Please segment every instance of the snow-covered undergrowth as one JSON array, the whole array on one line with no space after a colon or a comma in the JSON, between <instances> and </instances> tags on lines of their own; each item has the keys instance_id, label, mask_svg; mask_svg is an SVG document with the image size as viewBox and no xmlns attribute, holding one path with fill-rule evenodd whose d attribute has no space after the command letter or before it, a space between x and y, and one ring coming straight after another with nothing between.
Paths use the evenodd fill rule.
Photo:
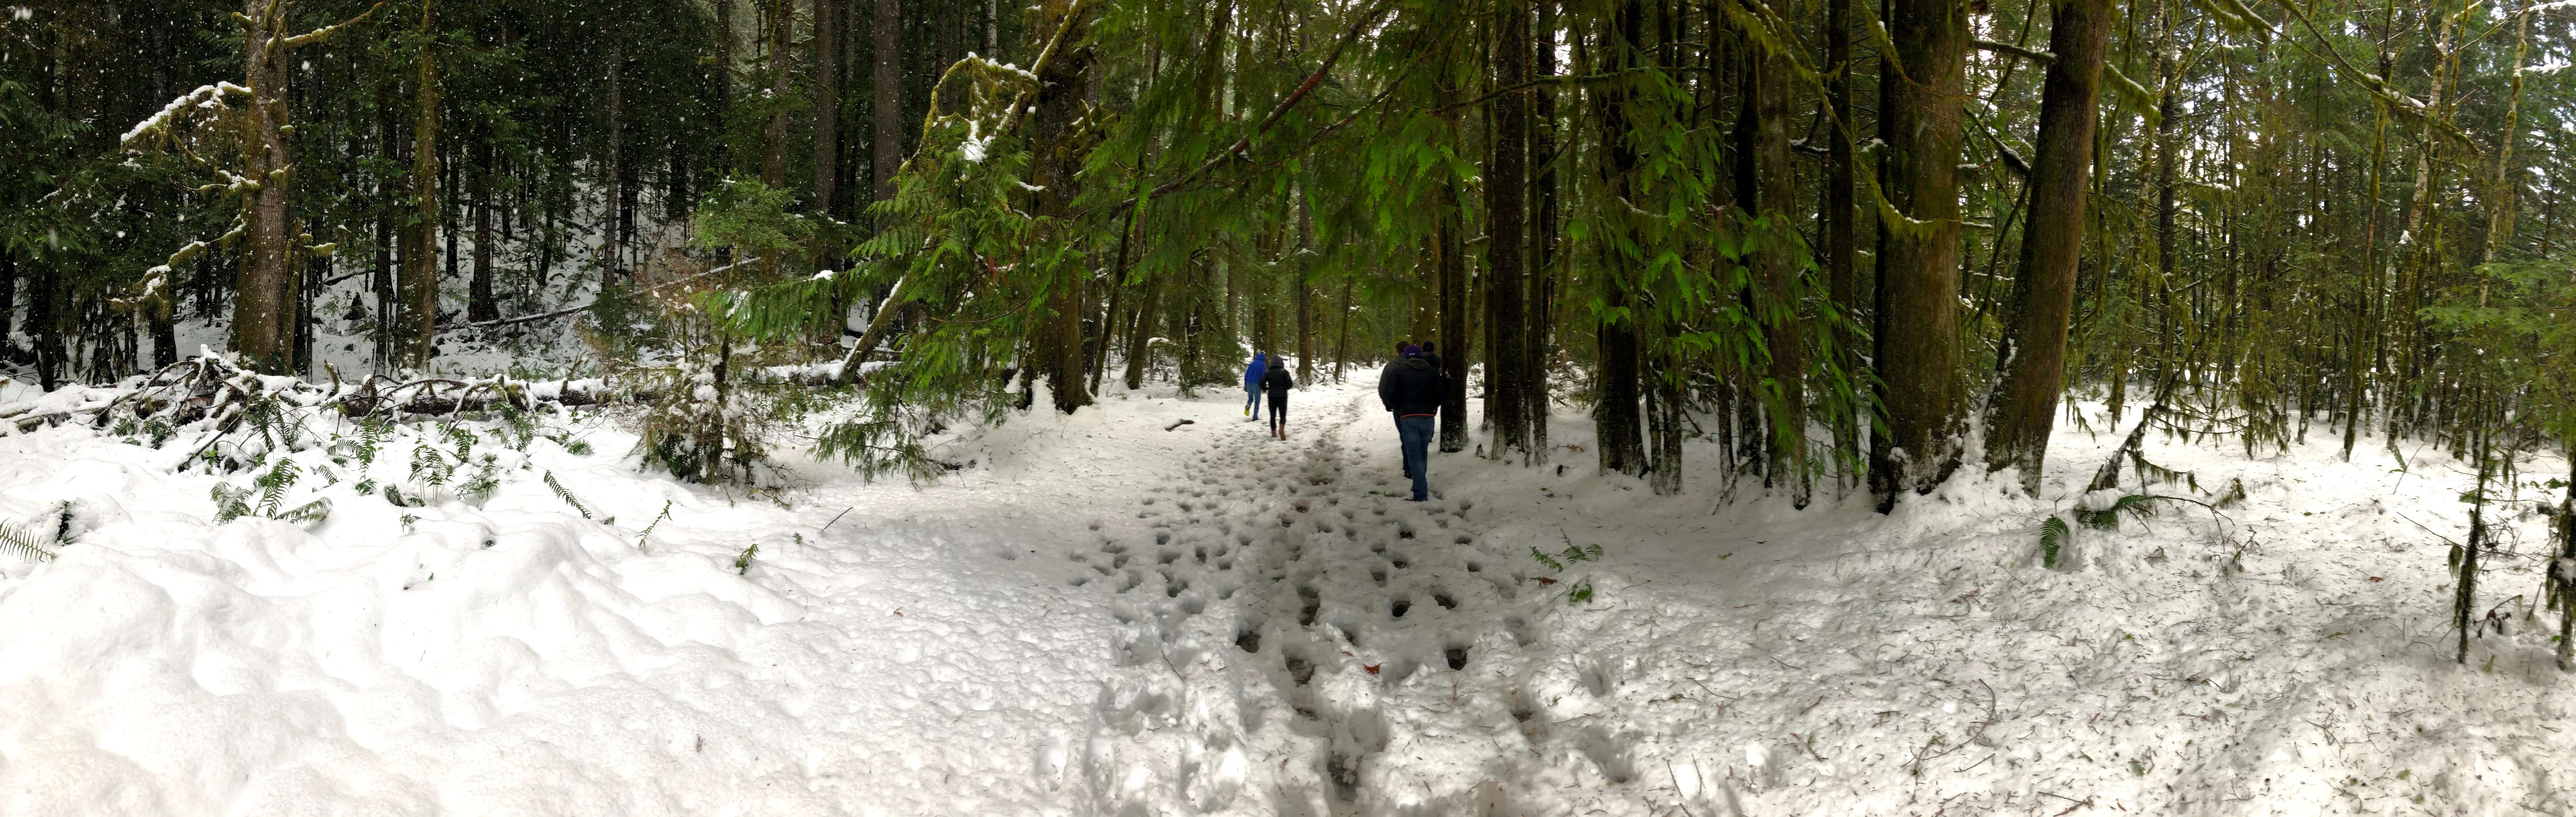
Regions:
<instances>
[{"instance_id":1,"label":"snow-covered undergrowth","mask_svg":"<svg viewBox=\"0 0 2576 817\"><path fill-rule=\"evenodd\" d=\"M1289 441L1269 441L1226 394L1116 393L1072 419L1036 411L936 451L968 468L935 486L861 485L834 466L779 453L800 480L784 491L732 495L637 472L632 435L601 414L549 415L528 434L503 424L461 424L473 442L433 424L387 434L361 459L358 428L322 429L281 488L276 459L232 474L173 473L174 454L70 425L0 437L0 516L55 556L46 562L0 547L0 814L1314 814L2557 813L2573 809L2559 777L2572 756L2548 630L2514 612L2453 665L2442 536L2461 537L2470 474L2440 451L2407 449L2407 469L2374 442L2345 465L2324 442L2252 461L2227 443L2152 442L2151 459L2196 474L2205 498L2244 484L2223 532L2196 506L2075 532L2059 568L2042 568L2038 532L2117 439L2061 432L2041 499L2022 499L1975 475L1881 518L1860 501L1714 503L1714 450L1694 448L1689 495L1657 499L1638 481L1592 476L1589 429L1577 416L1556 418L1557 470L1435 456L1435 502L1403 503L1392 428L1360 379L1298 393ZM2509 523L2485 604L2537 598L2541 520ZM286 512L329 499L320 520ZM2553 456L2526 471L2564 473Z\"/></svg>"}]
</instances>

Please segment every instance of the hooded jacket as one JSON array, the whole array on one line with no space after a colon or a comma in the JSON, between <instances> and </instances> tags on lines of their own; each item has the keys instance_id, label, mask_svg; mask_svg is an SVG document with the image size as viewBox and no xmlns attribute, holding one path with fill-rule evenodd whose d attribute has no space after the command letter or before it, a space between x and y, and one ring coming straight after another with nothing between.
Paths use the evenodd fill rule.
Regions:
<instances>
[{"instance_id":1,"label":"hooded jacket","mask_svg":"<svg viewBox=\"0 0 2576 817\"><path fill-rule=\"evenodd\" d=\"M1424 356L1400 358L1390 365L1390 370L1383 381L1382 398L1385 408L1399 416L1424 415L1438 415L1445 378Z\"/></svg>"},{"instance_id":2,"label":"hooded jacket","mask_svg":"<svg viewBox=\"0 0 2576 817\"><path fill-rule=\"evenodd\" d=\"M1256 354L1246 368L1243 377L1243 385L1247 390L1258 389L1266 370L1266 354Z\"/></svg>"},{"instance_id":3,"label":"hooded jacket","mask_svg":"<svg viewBox=\"0 0 2576 817\"><path fill-rule=\"evenodd\" d=\"M1287 367L1283 365L1270 368L1261 380L1261 385L1271 404L1285 406L1289 392L1294 386L1294 381Z\"/></svg>"}]
</instances>

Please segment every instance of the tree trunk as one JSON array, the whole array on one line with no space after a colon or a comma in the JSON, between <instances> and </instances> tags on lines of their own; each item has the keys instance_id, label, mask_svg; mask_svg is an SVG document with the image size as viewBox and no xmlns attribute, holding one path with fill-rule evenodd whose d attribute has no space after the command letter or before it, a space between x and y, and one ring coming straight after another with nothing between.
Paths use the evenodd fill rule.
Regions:
<instances>
[{"instance_id":1,"label":"tree trunk","mask_svg":"<svg viewBox=\"0 0 2576 817\"><path fill-rule=\"evenodd\" d=\"M1311 204L1306 186L1300 185L1297 198L1298 260L1292 267L1294 290L1297 370L1296 378L1299 385L1310 383L1314 377L1313 308L1311 287L1307 277L1312 265L1307 262L1314 255Z\"/></svg>"},{"instance_id":2,"label":"tree trunk","mask_svg":"<svg viewBox=\"0 0 2576 817\"><path fill-rule=\"evenodd\" d=\"M1825 32L1827 75L1826 100L1833 126L1828 135L1828 159L1822 194L1822 261L1834 310L1855 326L1861 315L1862 285L1856 262L1858 207L1856 197L1856 151L1852 139L1857 127L1852 100L1854 60L1851 45L1851 0L1827 0L1828 12ZM1837 448L1847 459L1858 459L1863 438L1856 418L1845 405L1829 422ZM1835 336L1836 364L1854 386L1864 382L1859 334L1842 331Z\"/></svg>"},{"instance_id":3,"label":"tree trunk","mask_svg":"<svg viewBox=\"0 0 2576 817\"><path fill-rule=\"evenodd\" d=\"M1437 271L1439 287L1439 329L1442 351L1440 358L1444 379L1439 422L1439 451L1459 452L1467 447L1470 426L1466 414L1466 385L1473 353L1468 316L1468 284L1465 259L1464 209L1455 178L1443 181L1439 223Z\"/></svg>"},{"instance_id":4,"label":"tree trunk","mask_svg":"<svg viewBox=\"0 0 2576 817\"><path fill-rule=\"evenodd\" d=\"M1524 464L1530 463L1525 372L1528 360L1524 290L1527 277L1524 227L1526 222L1528 101L1525 93L1512 92L1493 97L1488 113L1490 157L1483 182L1487 228L1484 303L1489 342L1485 414L1493 427L1488 455L1499 460L1516 452ZM1495 88L1515 88L1530 81L1531 21L1527 0L1501 0L1496 7L1492 56Z\"/></svg>"},{"instance_id":5,"label":"tree trunk","mask_svg":"<svg viewBox=\"0 0 2576 817\"><path fill-rule=\"evenodd\" d=\"M611 6L609 57L605 72L605 168L602 180L605 194L604 229L600 250L603 287L623 270L624 207L623 180L622 74L625 62L622 11L622 2Z\"/></svg>"},{"instance_id":6,"label":"tree trunk","mask_svg":"<svg viewBox=\"0 0 2576 817\"><path fill-rule=\"evenodd\" d=\"M1961 226L1956 167L1961 151L1966 47L1969 43L1966 0L1891 0L1891 29L1903 78L1889 84L1890 95L1882 104L1891 136L1887 150L1895 183L1892 198L1905 223L1890 225L1882 275L1886 329L1878 339L1877 368L1884 385L1890 447L1873 449L1872 480L1882 510L1891 510L1900 490L1926 493L1946 479L1959 460L1958 436L1964 413L1956 319Z\"/></svg>"},{"instance_id":7,"label":"tree trunk","mask_svg":"<svg viewBox=\"0 0 2576 817\"><path fill-rule=\"evenodd\" d=\"M1046 18L1057 21L1076 14L1071 22L1046 26L1050 30L1067 24L1063 49L1040 66L1039 90L1031 117L1033 161L1030 184L1035 188L1035 214L1069 223L1073 220L1072 205L1080 184L1074 176L1084 163L1074 143L1082 137L1077 128L1084 110L1093 50L1084 42L1091 12L1076 0L1051 0ZM1081 318L1088 304L1083 287L1089 265L1077 255L1059 260L1035 347L1042 359L1034 363L1048 377L1054 408L1068 414L1094 402L1083 378L1084 348Z\"/></svg>"},{"instance_id":8,"label":"tree trunk","mask_svg":"<svg viewBox=\"0 0 2576 817\"><path fill-rule=\"evenodd\" d=\"M1347 364L1349 360L1348 350L1350 313L1352 309L1352 298L1354 287L1354 278L1346 275L1339 302L1337 325L1337 335L1334 356L1334 379L1337 383L1345 381Z\"/></svg>"},{"instance_id":9,"label":"tree trunk","mask_svg":"<svg viewBox=\"0 0 2576 817\"><path fill-rule=\"evenodd\" d=\"M900 78L901 29L900 0L874 0L872 79L873 132L871 143L874 200L892 199L895 192L895 173L900 164L903 133Z\"/></svg>"},{"instance_id":10,"label":"tree trunk","mask_svg":"<svg viewBox=\"0 0 2576 817\"><path fill-rule=\"evenodd\" d=\"M1529 269L1524 272L1526 298L1523 376L1524 421L1527 428L1526 466L1540 467L1550 460L1548 425L1550 407L1547 369L1551 356L1557 276L1558 215L1556 137L1557 91L1543 87L1533 91L1535 115L1531 123L1527 153L1538 164L1531 176ZM1534 0L1538 18L1533 37L1533 78L1555 76L1559 0Z\"/></svg>"},{"instance_id":11,"label":"tree trunk","mask_svg":"<svg viewBox=\"0 0 2576 817\"><path fill-rule=\"evenodd\" d=\"M767 12L768 59L773 99L782 100L792 93L792 71L794 0L773 0ZM772 114L763 129L762 182L773 190L786 187L786 141L789 119L785 105L775 105Z\"/></svg>"},{"instance_id":12,"label":"tree trunk","mask_svg":"<svg viewBox=\"0 0 2576 817\"><path fill-rule=\"evenodd\" d=\"M1761 280L1759 323L1763 328L1769 361L1762 404L1773 416L1766 475L1787 479L1795 506L1802 508L1809 502L1810 484L1807 471L1803 325L1795 292L1800 260L1794 217L1797 177L1788 137L1791 98L1789 73L1792 56L1756 46L1750 56L1752 72L1749 94L1753 111L1756 214L1765 222L1770 235L1757 262Z\"/></svg>"},{"instance_id":13,"label":"tree trunk","mask_svg":"<svg viewBox=\"0 0 2576 817\"><path fill-rule=\"evenodd\" d=\"M281 0L250 0L245 16L246 76L252 98L246 110L243 177L260 183L245 207L244 255L237 278L230 344L250 368L273 373L283 373L291 364L289 253L292 236L287 214L292 186L291 165L284 133L288 125L286 53L277 44L288 21Z\"/></svg>"},{"instance_id":14,"label":"tree trunk","mask_svg":"<svg viewBox=\"0 0 2576 817\"><path fill-rule=\"evenodd\" d=\"M14 356L9 339L15 317L18 273L17 254L14 249L0 247L0 360Z\"/></svg>"},{"instance_id":15,"label":"tree trunk","mask_svg":"<svg viewBox=\"0 0 2576 817\"><path fill-rule=\"evenodd\" d=\"M389 204L397 199L397 189L390 179L379 179L375 192L379 201L388 203L378 205L375 232L377 249L369 285L375 300L372 331L373 338L372 371L377 374L389 374L395 353L398 330L397 316L400 310L396 286L397 257L394 251L397 241L408 241L408 229L398 230L395 225L396 209ZM390 167L400 167L403 163L397 121L391 105L379 108L379 130L384 158Z\"/></svg>"},{"instance_id":16,"label":"tree trunk","mask_svg":"<svg viewBox=\"0 0 2576 817\"><path fill-rule=\"evenodd\" d=\"M425 0L420 26L424 41L419 57L413 136L413 168L414 224L410 225L402 284L404 300L402 341L405 361L413 367L425 367L433 353L437 300L438 252L435 241L442 214L438 185L440 166L437 139L439 124L439 84L433 50L428 40L438 34L434 0Z\"/></svg>"},{"instance_id":17,"label":"tree trunk","mask_svg":"<svg viewBox=\"0 0 2576 817\"><path fill-rule=\"evenodd\" d=\"M495 241L492 227L491 182L494 151L487 132L480 132L474 150L472 219L474 223L474 244L469 292L468 322L494 321L500 318L493 286L493 256Z\"/></svg>"},{"instance_id":18,"label":"tree trunk","mask_svg":"<svg viewBox=\"0 0 2576 817\"><path fill-rule=\"evenodd\" d=\"M1157 276L1141 284L1144 288L1143 299L1134 311L1134 318L1127 342L1124 381L1130 392L1142 387L1145 372L1150 366L1151 350L1150 346L1160 309L1163 291L1170 276Z\"/></svg>"},{"instance_id":19,"label":"tree trunk","mask_svg":"<svg viewBox=\"0 0 2576 817\"><path fill-rule=\"evenodd\" d=\"M839 173L838 139L839 133L837 116L840 103L841 17L838 0L813 0L815 72L815 125L812 209L827 216L836 212L835 194Z\"/></svg>"},{"instance_id":20,"label":"tree trunk","mask_svg":"<svg viewBox=\"0 0 2576 817\"><path fill-rule=\"evenodd\" d=\"M40 388L50 392L60 386L68 368L63 335L67 290L62 281L62 274L49 264L35 264L30 283L28 318L26 330L35 344L34 350Z\"/></svg>"},{"instance_id":21,"label":"tree trunk","mask_svg":"<svg viewBox=\"0 0 2576 817\"><path fill-rule=\"evenodd\" d=\"M1598 463L1602 473L1643 474L1646 463L1639 409L1639 332L1635 319L1601 319L1597 332L1598 357L1596 418ZM1610 206L1623 206L1639 156L1628 140L1627 109L1630 94L1624 86L1612 85L1598 92L1603 184ZM1610 29L1600 50L1612 70L1625 70L1638 64L1637 39L1643 11L1638 0L1621 0L1613 11ZM1630 261L1613 249L1604 261L1611 273L1600 276L1603 308L1623 312L1632 307L1629 285L1623 270Z\"/></svg>"},{"instance_id":22,"label":"tree trunk","mask_svg":"<svg viewBox=\"0 0 2576 817\"><path fill-rule=\"evenodd\" d=\"M2048 67L2043 87L2035 161L2029 178L2025 231L1999 359L2002 373L1988 408L1986 445L1988 469L2018 468L2023 490L2035 496L2040 486L2047 446L2063 384L2066 348L2085 231L2100 75L2114 12L2106 0L2055 0L2050 48L2057 58Z\"/></svg>"}]
</instances>

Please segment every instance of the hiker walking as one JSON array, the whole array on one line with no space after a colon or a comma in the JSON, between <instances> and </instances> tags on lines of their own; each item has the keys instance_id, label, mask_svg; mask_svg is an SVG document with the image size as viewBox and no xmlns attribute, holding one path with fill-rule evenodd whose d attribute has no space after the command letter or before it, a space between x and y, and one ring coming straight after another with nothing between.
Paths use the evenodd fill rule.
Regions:
<instances>
[{"instance_id":1,"label":"hiker walking","mask_svg":"<svg viewBox=\"0 0 2576 817\"><path fill-rule=\"evenodd\" d=\"M1267 368L1266 354L1256 353L1246 367L1243 377L1243 385L1247 395L1247 401L1244 411L1246 417L1253 421L1260 420L1259 407L1261 396L1261 383Z\"/></svg>"},{"instance_id":2,"label":"hiker walking","mask_svg":"<svg viewBox=\"0 0 2576 817\"><path fill-rule=\"evenodd\" d=\"M1433 366L1420 347L1407 345L1401 357L1390 366L1391 372L1382 383L1382 400L1386 409L1395 415L1405 471L1411 482L1412 495L1409 501L1421 502L1428 500L1427 456L1445 384L1443 375Z\"/></svg>"},{"instance_id":3,"label":"hiker walking","mask_svg":"<svg viewBox=\"0 0 2576 817\"><path fill-rule=\"evenodd\" d=\"M1409 341L1400 340L1396 342L1394 352L1382 368L1377 390L1382 402L1390 399L1396 372L1404 357L1404 351L1410 347Z\"/></svg>"},{"instance_id":4,"label":"hiker walking","mask_svg":"<svg viewBox=\"0 0 2576 817\"><path fill-rule=\"evenodd\" d=\"M1295 386L1286 365L1268 367L1259 385L1266 394L1271 415L1269 429L1273 439L1286 439L1284 427L1289 391Z\"/></svg>"}]
</instances>

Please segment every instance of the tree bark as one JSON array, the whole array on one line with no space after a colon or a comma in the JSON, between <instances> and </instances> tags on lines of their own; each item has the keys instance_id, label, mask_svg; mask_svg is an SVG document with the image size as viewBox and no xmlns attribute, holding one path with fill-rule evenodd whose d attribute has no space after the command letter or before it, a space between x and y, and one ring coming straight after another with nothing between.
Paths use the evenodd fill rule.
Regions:
<instances>
[{"instance_id":1,"label":"tree bark","mask_svg":"<svg viewBox=\"0 0 2576 817\"><path fill-rule=\"evenodd\" d=\"M1854 327L1862 316L1862 284L1856 261L1858 210L1856 196L1856 151L1852 138L1858 126L1852 101L1854 60L1851 44L1851 4L1857 0L1829 0L1825 35L1828 70L1826 100L1831 119L1826 173L1822 193L1822 262L1833 307ZM1854 386L1865 382L1860 346L1863 339L1858 333L1840 332L1835 336L1836 363ZM1859 456L1863 437L1858 420L1846 407L1829 420L1837 450L1853 460Z\"/></svg>"},{"instance_id":2,"label":"tree bark","mask_svg":"<svg viewBox=\"0 0 2576 817\"><path fill-rule=\"evenodd\" d=\"M500 319L493 283L493 257L495 239L492 228L491 181L494 151L487 132L480 132L474 150L472 218L474 222L474 244L469 292L468 322L484 322Z\"/></svg>"},{"instance_id":3,"label":"tree bark","mask_svg":"<svg viewBox=\"0 0 2576 817\"><path fill-rule=\"evenodd\" d=\"M1526 388L1528 358L1524 294L1527 275L1525 249L1528 99L1525 93L1507 91L1489 102L1490 154L1483 185L1487 223L1486 264L1483 287L1489 343L1485 414L1493 427L1488 455L1499 460L1515 452L1524 464L1530 464ZM1500 0L1495 7L1495 42L1491 53L1495 88L1513 89L1530 81L1532 49L1528 0Z\"/></svg>"},{"instance_id":4,"label":"tree bark","mask_svg":"<svg viewBox=\"0 0 2576 817\"><path fill-rule=\"evenodd\" d=\"M2047 446L2063 384L2066 348L2085 233L2101 68L2114 11L2106 0L2054 0L2050 49L2054 56L2044 79L2035 159L2029 179L2025 230L1999 358L2002 374L1988 408L1986 444L1988 470L2018 468L2023 491L2035 495L2040 486Z\"/></svg>"},{"instance_id":5,"label":"tree bark","mask_svg":"<svg viewBox=\"0 0 2576 817\"><path fill-rule=\"evenodd\" d=\"M433 353L437 301L438 251L435 240L443 212L440 204L438 184L440 167L437 139L439 126L439 83L431 40L438 34L434 0L424 0L420 31L424 39L418 65L413 134L413 170L414 224L410 225L401 288L403 292L402 337L403 358L410 366L425 367Z\"/></svg>"},{"instance_id":6,"label":"tree bark","mask_svg":"<svg viewBox=\"0 0 2576 817\"><path fill-rule=\"evenodd\" d=\"M8 341L15 316L18 272L17 254L14 249L0 247L0 355L9 355L11 351Z\"/></svg>"},{"instance_id":7,"label":"tree bark","mask_svg":"<svg viewBox=\"0 0 2576 817\"><path fill-rule=\"evenodd\" d=\"M1647 464L1639 412L1639 330L1633 317L1621 319L1604 316L1597 329L1598 358L1596 419L1598 460L1601 473L1642 474ZM1628 140L1627 109L1630 94L1624 86L1614 85L1597 92L1602 156L1603 189L1612 207L1625 206L1638 153ZM1609 30L1599 50L1614 71L1635 68L1642 11L1639 0L1620 0L1611 17ZM1628 311L1633 304L1623 269L1630 262L1613 249L1604 261L1611 273L1600 276L1603 307L1614 312Z\"/></svg>"},{"instance_id":8,"label":"tree bark","mask_svg":"<svg viewBox=\"0 0 2576 817\"><path fill-rule=\"evenodd\" d=\"M1532 468L1546 465L1550 458L1548 423L1551 405L1547 369L1551 357L1557 277L1558 214L1556 136L1557 98L1554 88L1538 88L1533 93L1534 118L1531 124L1527 154L1536 165L1531 175L1529 257L1530 268L1524 276L1526 297L1523 379L1528 446L1524 463ZM1559 0L1534 0L1538 21L1532 36L1533 78L1555 76Z\"/></svg>"},{"instance_id":9,"label":"tree bark","mask_svg":"<svg viewBox=\"0 0 2576 817\"><path fill-rule=\"evenodd\" d=\"M67 290L63 284L61 272L49 265L39 263L34 265L30 284L27 332L35 344L34 352L40 388L50 392L60 386L68 368L63 335ZM16 250L4 250L13 254Z\"/></svg>"},{"instance_id":10,"label":"tree bark","mask_svg":"<svg viewBox=\"0 0 2576 817\"><path fill-rule=\"evenodd\" d=\"M1468 284L1465 259L1464 210L1456 179L1443 179L1439 223L1437 270L1439 307L1440 362L1444 378L1438 433L1438 449L1444 453L1465 450L1469 435L1466 407L1466 385L1473 353L1468 316Z\"/></svg>"},{"instance_id":11,"label":"tree bark","mask_svg":"<svg viewBox=\"0 0 2576 817\"><path fill-rule=\"evenodd\" d=\"M1297 364L1296 382L1303 384L1311 382L1314 377L1313 308L1311 287L1307 276L1312 267L1308 260L1314 257L1312 215L1307 186L1300 184L1298 191L1297 208L1298 252L1292 265Z\"/></svg>"},{"instance_id":12,"label":"tree bark","mask_svg":"<svg viewBox=\"0 0 2576 817\"><path fill-rule=\"evenodd\" d=\"M246 113L243 177L259 184L245 204L244 256L237 277L231 336L231 348L241 354L246 367L279 374L290 366L291 344L289 317L291 229L287 219L293 172L283 131L288 125L286 52L277 42L285 38L286 12L280 0L249 0L245 16L246 80L252 95Z\"/></svg>"},{"instance_id":13,"label":"tree bark","mask_svg":"<svg viewBox=\"0 0 2576 817\"><path fill-rule=\"evenodd\" d=\"M895 192L895 173L901 162L903 133L900 78L901 30L900 0L874 0L872 76L873 135L871 141L874 200L892 199Z\"/></svg>"},{"instance_id":14,"label":"tree bark","mask_svg":"<svg viewBox=\"0 0 2576 817\"><path fill-rule=\"evenodd\" d=\"M836 190L839 173L838 143L839 139L838 114L840 102L841 16L838 0L814 0L815 101L815 148L813 174L813 210L828 216L836 212Z\"/></svg>"},{"instance_id":15,"label":"tree bark","mask_svg":"<svg viewBox=\"0 0 2576 817\"><path fill-rule=\"evenodd\" d=\"M1084 165L1077 122L1082 116L1094 52L1085 41L1091 11L1075 0L1050 0L1046 18L1059 21L1072 14L1060 51L1040 66L1039 85L1031 116L1033 160L1030 185L1039 189L1033 194L1036 214L1069 223L1073 220L1072 205L1080 184L1074 175ZM1084 348L1081 319L1089 300L1083 295L1088 263L1076 256L1060 261L1045 305L1048 311L1034 346L1042 360L1034 362L1048 378L1054 407L1067 415L1094 401L1083 378Z\"/></svg>"},{"instance_id":16,"label":"tree bark","mask_svg":"<svg viewBox=\"0 0 2576 817\"><path fill-rule=\"evenodd\" d=\"M782 100L792 93L792 71L794 0L773 0L767 11L768 60L773 100ZM789 119L785 105L773 105L773 111L763 130L762 182L773 190L786 187L786 141Z\"/></svg>"},{"instance_id":17,"label":"tree bark","mask_svg":"<svg viewBox=\"0 0 2576 817\"><path fill-rule=\"evenodd\" d=\"M1792 56L1755 46L1751 55L1751 103L1753 111L1756 214L1766 223L1769 232L1757 261L1762 292L1758 322L1764 331L1769 363L1762 404L1774 415L1766 474L1789 481L1794 505L1803 508L1809 501L1804 383L1804 341L1795 288L1800 259L1794 215L1797 179L1788 136L1791 99L1789 72Z\"/></svg>"},{"instance_id":18,"label":"tree bark","mask_svg":"<svg viewBox=\"0 0 2576 817\"><path fill-rule=\"evenodd\" d=\"M1949 476L1959 460L1958 438L1964 412L1956 318L1961 229L1957 177L1961 148L1966 49L1970 41L1966 0L1892 0L1890 20L1896 52L1888 70L1904 72L1889 85L1882 107L1888 124L1893 203L1906 222L1889 226L1881 280L1885 329L1877 340L1877 370L1884 384L1889 446L1874 447L1871 479L1882 511L1890 510L1903 489L1925 494Z\"/></svg>"},{"instance_id":19,"label":"tree bark","mask_svg":"<svg viewBox=\"0 0 2576 817\"><path fill-rule=\"evenodd\" d=\"M605 117L606 161L602 180L605 193L604 230L600 248L602 281L604 285L617 277L624 267L625 212L624 203L622 93L625 58L624 49L622 3L612 3L608 25L610 36L608 63L605 69Z\"/></svg>"}]
</instances>

